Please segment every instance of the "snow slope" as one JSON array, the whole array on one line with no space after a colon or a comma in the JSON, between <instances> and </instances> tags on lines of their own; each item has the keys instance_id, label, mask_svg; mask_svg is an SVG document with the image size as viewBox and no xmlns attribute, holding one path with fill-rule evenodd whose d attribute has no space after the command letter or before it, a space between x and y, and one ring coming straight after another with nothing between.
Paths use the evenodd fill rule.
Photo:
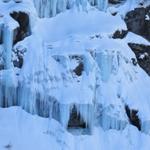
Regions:
<instances>
[{"instance_id":1,"label":"snow slope","mask_svg":"<svg viewBox=\"0 0 150 150\"><path fill-rule=\"evenodd\" d=\"M49 149L60 150L62 149L67 150L82 150L84 149L89 150L93 149L94 150L99 150L97 149L105 150L107 147L107 150L121 149L124 150L134 149L143 150L149 150L150 144L149 142L150 138L149 136L139 132L134 126L127 126L124 131L120 132L115 130L104 131L103 129L99 128L95 128L93 135L74 136L65 130L54 120L45 119L37 116L33 116L27 113L18 107L11 107L13 108L0 109L0 134L1 132L0 149L5 150L8 145L10 145L12 150L31 150L35 149L40 150L45 150Z\"/></svg>"}]
</instances>

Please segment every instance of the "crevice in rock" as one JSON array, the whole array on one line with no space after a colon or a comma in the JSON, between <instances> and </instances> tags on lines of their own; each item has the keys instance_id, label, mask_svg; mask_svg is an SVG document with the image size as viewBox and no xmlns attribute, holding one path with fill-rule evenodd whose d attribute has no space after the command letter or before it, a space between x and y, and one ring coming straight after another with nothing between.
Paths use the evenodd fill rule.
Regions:
<instances>
[{"instance_id":1,"label":"crevice in rock","mask_svg":"<svg viewBox=\"0 0 150 150\"><path fill-rule=\"evenodd\" d=\"M125 0L109 0L109 3L112 4L119 4Z\"/></svg>"},{"instance_id":2,"label":"crevice in rock","mask_svg":"<svg viewBox=\"0 0 150 150\"><path fill-rule=\"evenodd\" d=\"M138 116L138 110L132 109L130 109L128 105L125 105L126 115L127 113L128 118L130 123L138 128L138 130L141 130L141 122L139 117Z\"/></svg>"},{"instance_id":3,"label":"crevice in rock","mask_svg":"<svg viewBox=\"0 0 150 150\"><path fill-rule=\"evenodd\" d=\"M113 35L112 38L116 39L120 38L118 39L122 39L125 38L128 32L127 30L123 30L121 31L117 30Z\"/></svg>"}]
</instances>

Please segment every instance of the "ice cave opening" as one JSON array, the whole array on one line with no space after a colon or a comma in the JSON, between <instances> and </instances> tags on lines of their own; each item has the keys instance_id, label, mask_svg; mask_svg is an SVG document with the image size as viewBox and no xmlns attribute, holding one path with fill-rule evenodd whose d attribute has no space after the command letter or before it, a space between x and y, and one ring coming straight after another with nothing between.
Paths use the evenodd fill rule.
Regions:
<instances>
[{"instance_id":1,"label":"ice cave opening","mask_svg":"<svg viewBox=\"0 0 150 150\"><path fill-rule=\"evenodd\" d=\"M10 15L12 18L18 22L19 26L14 32L14 34L13 43L15 44L20 41L23 40L23 39L31 34L30 26L30 22L29 15L27 13L23 12L12 12Z\"/></svg>"},{"instance_id":2,"label":"ice cave opening","mask_svg":"<svg viewBox=\"0 0 150 150\"><path fill-rule=\"evenodd\" d=\"M83 118L80 113L81 112L78 112L76 107L74 104L73 106L70 113L70 117L69 119L67 129L68 127L68 131L74 134L88 134L90 133L90 129L88 124Z\"/></svg>"}]
</instances>

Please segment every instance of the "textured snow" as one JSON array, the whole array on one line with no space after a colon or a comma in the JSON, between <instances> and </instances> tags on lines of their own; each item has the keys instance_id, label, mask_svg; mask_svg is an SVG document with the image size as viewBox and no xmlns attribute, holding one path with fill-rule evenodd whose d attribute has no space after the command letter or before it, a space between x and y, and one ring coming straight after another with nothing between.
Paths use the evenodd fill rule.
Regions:
<instances>
[{"instance_id":1,"label":"textured snow","mask_svg":"<svg viewBox=\"0 0 150 150\"><path fill-rule=\"evenodd\" d=\"M11 149L20 150L31 150L35 149L40 150L45 150L49 148L51 149L58 150L64 149L67 150L77 150L82 149L91 150L99 150L97 149L105 150L107 146L107 150L121 149L124 150L132 149L145 150L149 150L150 145L149 140L150 142L150 136L141 133L133 126L128 125L123 132L113 130L105 131L101 128L95 128L93 134L94 135L82 135L74 136L65 130L54 120L45 119L37 116L32 116L21 109L17 107L11 107L13 108L0 109L0 134L1 132L0 149L5 150L5 147L9 145L11 146Z\"/></svg>"},{"instance_id":2,"label":"textured snow","mask_svg":"<svg viewBox=\"0 0 150 150\"><path fill-rule=\"evenodd\" d=\"M61 40L69 36L76 35L88 35L97 34L104 35L113 34L114 31L123 29L126 30L126 26L125 24L119 15L115 17L109 14L104 13L97 10L86 12L82 12L84 11L79 12L74 10L69 10L71 11L67 11L64 13L60 14L53 18L49 19L41 19L38 23L38 24L35 28L35 32L38 34L40 34L40 35L45 42L48 42ZM40 31L38 32L36 32L36 31ZM69 21L68 19L69 17Z\"/></svg>"}]
</instances>

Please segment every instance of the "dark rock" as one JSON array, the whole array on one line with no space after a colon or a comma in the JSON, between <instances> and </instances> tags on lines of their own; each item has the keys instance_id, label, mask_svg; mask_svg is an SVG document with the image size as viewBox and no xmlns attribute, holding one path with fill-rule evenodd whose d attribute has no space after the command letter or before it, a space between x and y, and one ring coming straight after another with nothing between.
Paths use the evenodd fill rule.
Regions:
<instances>
[{"instance_id":1,"label":"dark rock","mask_svg":"<svg viewBox=\"0 0 150 150\"><path fill-rule=\"evenodd\" d=\"M111 14L114 16L118 15L117 14L117 12L112 12Z\"/></svg>"},{"instance_id":2,"label":"dark rock","mask_svg":"<svg viewBox=\"0 0 150 150\"><path fill-rule=\"evenodd\" d=\"M8 144L4 146L5 149L10 150L12 149L12 145L10 144Z\"/></svg>"},{"instance_id":3,"label":"dark rock","mask_svg":"<svg viewBox=\"0 0 150 150\"><path fill-rule=\"evenodd\" d=\"M124 30L120 31L118 30L114 33L112 38L117 39L117 38L122 39L127 35L128 31Z\"/></svg>"},{"instance_id":4,"label":"dark rock","mask_svg":"<svg viewBox=\"0 0 150 150\"><path fill-rule=\"evenodd\" d=\"M14 2L19 3L23 2L21 1L23 0L14 0Z\"/></svg>"},{"instance_id":5,"label":"dark rock","mask_svg":"<svg viewBox=\"0 0 150 150\"><path fill-rule=\"evenodd\" d=\"M84 69L84 65L81 61L78 66L72 71L74 71L76 75L81 76Z\"/></svg>"},{"instance_id":6,"label":"dark rock","mask_svg":"<svg viewBox=\"0 0 150 150\"><path fill-rule=\"evenodd\" d=\"M109 3L114 4L118 4L124 1L125 0L109 0Z\"/></svg>"},{"instance_id":7,"label":"dark rock","mask_svg":"<svg viewBox=\"0 0 150 150\"><path fill-rule=\"evenodd\" d=\"M31 34L30 30L30 26L29 15L23 12L14 12L9 15L19 23L19 27L14 31L14 44L15 44L20 41L23 40L23 39Z\"/></svg>"},{"instance_id":8,"label":"dark rock","mask_svg":"<svg viewBox=\"0 0 150 150\"><path fill-rule=\"evenodd\" d=\"M138 114L138 110L130 109L128 105L125 106L126 113L128 117L131 124L135 126L140 130L141 130L141 122L139 118L137 112Z\"/></svg>"},{"instance_id":9,"label":"dark rock","mask_svg":"<svg viewBox=\"0 0 150 150\"><path fill-rule=\"evenodd\" d=\"M149 76L150 74L150 45L145 45L132 43L128 43L129 47L132 49L136 56L138 64L140 65L140 67L144 69ZM142 55L145 57L141 58L141 56ZM145 55L146 54L148 55Z\"/></svg>"},{"instance_id":10,"label":"dark rock","mask_svg":"<svg viewBox=\"0 0 150 150\"><path fill-rule=\"evenodd\" d=\"M134 66L138 65L137 64L137 62L135 58L133 58L131 59Z\"/></svg>"},{"instance_id":11,"label":"dark rock","mask_svg":"<svg viewBox=\"0 0 150 150\"><path fill-rule=\"evenodd\" d=\"M149 41L150 39L150 20L148 20L147 21L146 16L149 16L150 18L150 6L149 6L145 8L144 7L136 8L133 10L127 13L125 17L125 21L127 25L128 30L132 32L142 36L148 39Z\"/></svg>"},{"instance_id":12,"label":"dark rock","mask_svg":"<svg viewBox=\"0 0 150 150\"><path fill-rule=\"evenodd\" d=\"M22 68L23 64L23 60L24 62L23 57L19 56L18 55L18 60L14 60L13 63L14 67L21 68Z\"/></svg>"}]
</instances>

